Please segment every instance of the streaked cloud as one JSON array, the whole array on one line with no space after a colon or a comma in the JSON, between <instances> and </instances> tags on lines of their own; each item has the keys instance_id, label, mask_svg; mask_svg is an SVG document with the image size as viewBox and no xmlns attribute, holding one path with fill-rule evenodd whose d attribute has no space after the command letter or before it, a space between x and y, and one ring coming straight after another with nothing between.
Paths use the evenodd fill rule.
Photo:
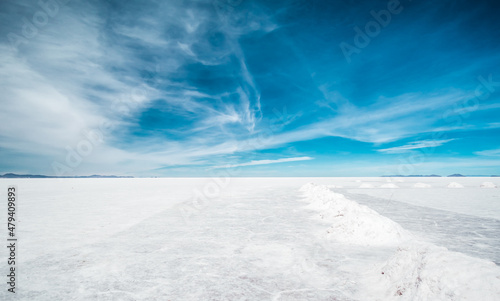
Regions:
<instances>
[{"instance_id":1,"label":"streaked cloud","mask_svg":"<svg viewBox=\"0 0 500 301\"><path fill-rule=\"evenodd\" d=\"M392 20L395 24L389 27L348 65L337 45L342 41L352 40L352 26L365 24L370 11L383 8L373 1L361 1L349 7L335 2L286 1L278 5L268 1L225 1L214 3L199 1L93 1L71 1L38 30L38 34L12 49L7 38L0 41L0 105L0 156L0 171L53 174L52 162L66 163L70 148L74 152L88 140L86 133L93 131L102 135L102 142L93 145L91 153L82 155L81 163L71 168L72 174L109 173L140 175L177 169L191 170L193 176L207 166L253 166L293 161L279 161L301 158L306 168L319 169L339 160L353 162L361 156L392 159L400 153L422 148L436 147L437 152L451 152L460 157L489 155L496 146L487 136L498 136L499 97L496 84L499 80L500 44L493 34L500 29L487 3L474 4L475 10L457 8L455 18L449 22L439 21L449 8L445 5L425 2L413 3L414 14ZM21 0L0 3L0 35L6 37L10 33L22 34L23 18L29 19L41 8L33 1ZM479 101L475 95L479 75L495 82L485 89L491 96ZM458 139L466 144L450 150L447 142ZM285 165L274 165L276 174L286 175ZM408 31L429 39L418 41L407 35ZM428 140L432 133L443 133L443 138ZM456 4L466 8L471 4Z\"/></svg>"},{"instance_id":2,"label":"streaked cloud","mask_svg":"<svg viewBox=\"0 0 500 301\"><path fill-rule=\"evenodd\" d=\"M494 157L500 157L500 149L492 149L490 150L486 150L474 152L474 154L475 154L479 156Z\"/></svg>"},{"instance_id":3,"label":"streaked cloud","mask_svg":"<svg viewBox=\"0 0 500 301\"><path fill-rule=\"evenodd\" d=\"M405 152L411 150L425 148L431 148L440 146L451 141L456 140L454 139L446 139L444 140L428 140L411 142L411 143L401 146L383 149L379 149L378 151L380 152L387 153L400 153Z\"/></svg>"},{"instance_id":4,"label":"streaked cloud","mask_svg":"<svg viewBox=\"0 0 500 301\"><path fill-rule=\"evenodd\" d=\"M263 165L282 163L289 162L291 162L313 160L314 158L309 157L305 156L306 157L285 158L273 160L256 160L248 162L243 163L220 166L212 167L215 168L231 168L248 166Z\"/></svg>"}]
</instances>

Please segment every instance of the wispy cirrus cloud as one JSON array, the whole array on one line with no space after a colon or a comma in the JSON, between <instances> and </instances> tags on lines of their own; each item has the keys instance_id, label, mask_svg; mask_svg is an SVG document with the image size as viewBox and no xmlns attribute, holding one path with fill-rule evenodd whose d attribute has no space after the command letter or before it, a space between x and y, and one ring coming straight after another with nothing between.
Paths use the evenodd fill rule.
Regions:
<instances>
[{"instance_id":1,"label":"wispy cirrus cloud","mask_svg":"<svg viewBox=\"0 0 500 301\"><path fill-rule=\"evenodd\" d=\"M203 166L249 164L244 166L278 163L274 158L315 158L315 162L330 159L342 149L348 160L360 153L375 157L418 149L446 145L447 140L429 142L420 137L433 132L460 134L471 130L495 132L498 128L498 96L491 90L497 87L498 75L489 76L498 61L497 41L486 33L477 38L477 33L498 32L490 19L460 10L458 16L443 29L435 31L435 22L412 22L401 19L373 44L348 66L336 45L365 12L378 8L371 1L362 1L350 8L334 2L288 1L279 6L271 1L219 1L225 8L221 10L210 2L190 0L154 1L91 1L81 2L69 1L28 43L11 50L7 39L0 40L1 105L0 116L0 156L10 159L0 163L0 168L7 172L14 171L13 166L22 166L23 171L52 174L50 166L53 161L65 161L68 146L74 150L85 137L84 132L97 129L104 123L112 125L103 133L104 139L72 173L126 173L147 175L149 171L164 170L177 166L192 168L194 174ZM4 38L10 31L21 35L24 18L30 19L40 8L33 1L0 2L0 33ZM493 92L491 97L472 110L468 104L474 104L475 78L481 74L494 80L483 91ZM445 5L415 4L415 20L439 15ZM468 18L486 20L471 24L472 32L460 34L460 40L454 35ZM425 35L432 30L430 41L412 41L406 33L410 31ZM377 150L381 144L402 145L400 141L416 141L405 145ZM251 155L271 159L240 163ZM475 12L489 12L487 5L477 3ZM450 41L460 43L461 47L448 48ZM412 53L421 53L418 59L405 56ZM458 58L467 58L467 64L457 64ZM478 150L496 147L485 143ZM403 51L393 45L405 46ZM482 47L471 47L480 42Z\"/></svg>"},{"instance_id":2,"label":"wispy cirrus cloud","mask_svg":"<svg viewBox=\"0 0 500 301\"><path fill-rule=\"evenodd\" d=\"M479 156L494 157L500 157L500 149L492 149L490 150L486 150L474 152L474 154L475 154Z\"/></svg>"},{"instance_id":3,"label":"wispy cirrus cloud","mask_svg":"<svg viewBox=\"0 0 500 301\"><path fill-rule=\"evenodd\" d=\"M213 167L214 169L227 168L231 168L248 166L263 165L290 162L291 162L313 160L314 158L306 156L303 157L285 158L273 160L256 160L248 162L243 163L226 165L222 166L217 166Z\"/></svg>"},{"instance_id":4,"label":"wispy cirrus cloud","mask_svg":"<svg viewBox=\"0 0 500 301\"><path fill-rule=\"evenodd\" d=\"M454 139L445 139L443 140L425 140L412 142L408 144L401 146L383 149L379 149L378 151L384 153L400 153L412 150L424 148L431 148L440 146L451 141L456 140Z\"/></svg>"},{"instance_id":5,"label":"wispy cirrus cloud","mask_svg":"<svg viewBox=\"0 0 500 301\"><path fill-rule=\"evenodd\" d=\"M84 137L83 132L98 129L102 123L109 124L103 144L95 148L84 164L95 168L105 163L114 170L135 170L142 164L147 168L176 164L168 158L179 158L181 164L192 164L214 153L219 153L228 132L252 133L261 117L260 92L249 70L238 40L242 35L255 31L268 31L276 28L269 19L255 15L262 20L249 25L236 19L246 17L238 11L232 11L232 20L221 22L214 7L198 3L151 3L147 5L138 1L124 4L117 10L99 2L91 1L82 3L72 2L64 8L27 44L11 49L7 42L0 43L0 73L5 80L0 83L2 94L0 148L12 155L11 160L20 155L43 157L35 168L38 172L51 173L50 166L53 161L64 161L68 147L74 148ZM39 8L28 1L19 1L5 6L1 14L5 25L0 33L5 36L10 32L22 33L23 18L30 17ZM146 145L158 150L166 145L170 155L167 159L162 152L149 150Z\"/></svg>"}]
</instances>

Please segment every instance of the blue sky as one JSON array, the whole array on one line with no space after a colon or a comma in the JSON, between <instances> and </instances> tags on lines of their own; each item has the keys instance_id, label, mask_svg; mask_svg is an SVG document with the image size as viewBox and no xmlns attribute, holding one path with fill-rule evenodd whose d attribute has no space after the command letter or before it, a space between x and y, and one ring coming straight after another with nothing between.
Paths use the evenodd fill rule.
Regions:
<instances>
[{"instance_id":1,"label":"blue sky","mask_svg":"<svg viewBox=\"0 0 500 301\"><path fill-rule=\"evenodd\" d=\"M279 1L219 0L201 1L91 1L44 0L39 1L3 1L0 5L0 91L0 172L70 175L108 174L143 176L208 176L222 173L234 176L372 176L402 174L449 174L488 175L500 173L500 22L497 15L499 6L495 1L310 1L289 0Z\"/></svg>"}]
</instances>

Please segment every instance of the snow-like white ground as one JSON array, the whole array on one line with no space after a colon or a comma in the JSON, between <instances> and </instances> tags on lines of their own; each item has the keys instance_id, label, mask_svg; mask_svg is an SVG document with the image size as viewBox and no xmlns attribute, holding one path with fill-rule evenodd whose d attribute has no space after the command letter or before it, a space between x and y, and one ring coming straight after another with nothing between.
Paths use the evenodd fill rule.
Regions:
<instances>
[{"instance_id":1,"label":"snow-like white ground","mask_svg":"<svg viewBox=\"0 0 500 301\"><path fill-rule=\"evenodd\" d=\"M500 300L500 201L499 178L235 178L229 179L203 178L199 179L1 179L0 187L6 200L6 185L18 185L19 196L17 300ZM1 251L0 274L7 273L7 251ZM6 201L3 201L2 235L6 244ZM0 300L10 300L5 277L0 292ZM452 181L464 188L447 188Z\"/></svg>"}]
</instances>

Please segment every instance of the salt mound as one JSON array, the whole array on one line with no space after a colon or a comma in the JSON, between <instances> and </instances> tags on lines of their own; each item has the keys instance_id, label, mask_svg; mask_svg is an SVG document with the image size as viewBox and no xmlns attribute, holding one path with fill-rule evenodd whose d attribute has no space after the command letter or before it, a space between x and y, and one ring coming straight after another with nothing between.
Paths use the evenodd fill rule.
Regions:
<instances>
[{"instance_id":1,"label":"salt mound","mask_svg":"<svg viewBox=\"0 0 500 301\"><path fill-rule=\"evenodd\" d=\"M497 187L494 183L490 182L484 182L479 186L482 188L497 188Z\"/></svg>"},{"instance_id":2,"label":"salt mound","mask_svg":"<svg viewBox=\"0 0 500 301\"><path fill-rule=\"evenodd\" d=\"M328 188L343 188L343 186L335 185L327 185Z\"/></svg>"},{"instance_id":3,"label":"salt mound","mask_svg":"<svg viewBox=\"0 0 500 301\"><path fill-rule=\"evenodd\" d=\"M391 183L387 183L382 185L379 187L384 188L398 188L400 187L395 184Z\"/></svg>"},{"instance_id":4,"label":"salt mound","mask_svg":"<svg viewBox=\"0 0 500 301\"><path fill-rule=\"evenodd\" d=\"M329 215L332 225L327 231L327 237L343 243L362 245L396 245L410 238L410 233L403 229L400 225L389 219L366 207L370 211L366 212L360 211L354 213L352 212L334 216L331 212L324 212L323 215Z\"/></svg>"},{"instance_id":5,"label":"salt mound","mask_svg":"<svg viewBox=\"0 0 500 301\"><path fill-rule=\"evenodd\" d=\"M374 188L374 185L369 183L363 183L358 187L361 188Z\"/></svg>"},{"instance_id":6,"label":"salt mound","mask_svg":"<svg viewBox=\"0 0 500 301\"><path fill-rule=\"evenodd\" d=\"M456 182L453 182L449 183L447 187L450 188L461 188L465 187L461 184Z\"/></svg>"},{"instance_id":7,"label":"salt mound","mask_svg":"<svg viewBox=\"0 0 500 301\"><path fill-rule=\"evenodd\" d=\"M465 254L449 251L445 248L426 243L408 243L399 247L393 257L379 267L372 270L369 279L374 289L382 290L380 296L385 300L500 300L500 269L492 262L467 256Z\"/></svg>"},{"instance_id":8,"label":"salt mound","mask_svg":"<svg viewBox=\"0 0 500 301\"><path fill-rule=\"evenodd\" d=\"M431 188L432 186L430 184L424 183L416 183L412 186L415 188Z\"/></svg>"},{"instance_id":9,"label":"salt mound","mask_svg":"<svg viewBox=\"0 0 500 301\"><path fill-rule=\"evenodd\" d=\"M318 185L312 182L310 182L302 186L299 190L299 191L304 192L309 192L313 190L318 187L319 187Z\"/></svg>"},{"instance_id":10,"label":"salt mound","mask_svg":"<svg viewBox=\"0 0 500 301\"><path fill-rule=\"evenodd\" d=\"M321 185L317 185L313 183L304 184L300 189L306 197L304 201L310 203L306 208L319 211L325 210L330 208L330 202L333 201L337 202L339 204L343 203L348 200L341 194L336 193L330 190L327 186Z\"/></svg>"},{"instance_id":11,"label":"salt mound","mask_svg":"<svg viewBox=\"0 0 500 301\"><path fill-rule=\"evenodd\" d=\"M318 218L331 224L327 231L327 238L333 239L340 242L361 245L378 245L397 244L403 241L411 238L411 234L393 221L379 214L375 211L366 206L357 203L348 199L343 195L329 190L326 186L310 185L306 184L301 189L304 193L309 204L306 208L312 210L319 211Z\"/></svg>"}]
</instances>

